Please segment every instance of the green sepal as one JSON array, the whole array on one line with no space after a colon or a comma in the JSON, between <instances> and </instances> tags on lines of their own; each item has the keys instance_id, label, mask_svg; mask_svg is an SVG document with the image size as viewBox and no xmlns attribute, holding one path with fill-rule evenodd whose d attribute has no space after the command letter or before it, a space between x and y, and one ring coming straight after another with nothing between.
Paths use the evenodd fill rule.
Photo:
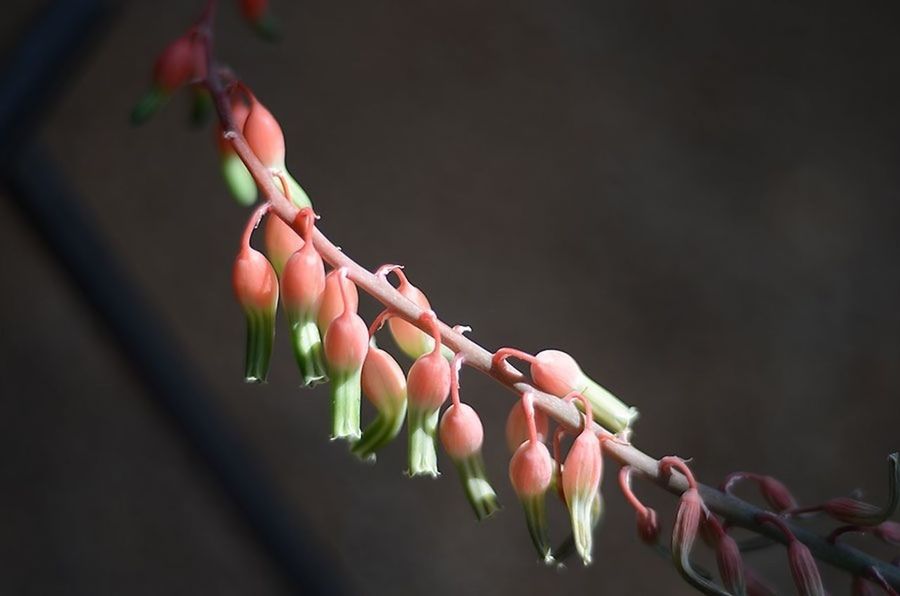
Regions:
<instances>
[{"instance_id":1,"label":"green sepal","mask_svg":"<svg viewBox=\"0 0 900 596\"><path fill-rule=\"evenodd\" d=\"M361 368L350 372L335 372L331 373L332 422L332 440L341 439L355 441L361 437L360 424L361 392Z\"/></svg>"},{"instance_id":2,"label":"green sepal","mask_svg":"<svg viewBox=\"0 0 900 596\"><path fill-rule=\"evenodd\" d=\"M244 378L247 383L260 383L266 380L270 362L274 339L275 329L275 313L271 311L261 311L251 310L246 313L247 329L245 356L245 367Z\"/></svg>"},{"instance_id":3,"label":"green sepal","mask_svg":"<svg viewBox=\"0 0 900 596\"><path fill-rule=\"evenodd\" d=\"M435 438L439 415L439 410L429 411L411 407L408 410L408 421L407 425L409 434L408 451L408 468L407 473L410 477L421 476L427 476L436 477L440 475L437 464L437 456Z\"/></svg>"},{"instance_id":4,"label":"green sepal","mask_svg":"<svg viewBox=\"0 0 900 596\"><path fill-rule=\"evenodd\" d=\"M455 462L462 486L468 500L478 520L483 520L501 509L498 497L487 479L485 466L481 452L479 451L474 454Z\"/></svg>"},{"instance_id":5,"label":"green sepal","mask_svg":"<svg viewBox=\"0 0 900 596\"><path fill-rule=\"evenodd\" d=\"M555 561L549 541L547 527L545 494L541 494L536 496L522 498L522 504L525 515L527 527L533 544L543 564L552 565Z\"/></svg>"},{"instance_id":6,"label":"green sepal","mask_svg":"<svg viewBox=\"0 0 900 596\"><path fill-rule=\"evenodd\" d=\"M302 316L296 316L288 315L289 319L293 352L302 378L302 386L311 387L328 381L324 362L322 340L314 316L310 313L306 313Z\"/></svg>"},{"instance_id":7,"label":"green sepal","mask_svg":"<svg viewBox=\"0 0 900 596\"><path fill-rule=\"evenodd\" d=\"M236 153L232 151L227 151L222 157L220 161L220 168L227 187L236 202L243 206L250 206L256 202L258 194L257 186L252 176Z\"/></svg>"},{"instance_id":8,"label":"green sepal","mask_svg":"<svg viewBox=\"0 0 900 596\"><path fill-rule=\"evenodd\" d=\"M407 405L405 400L395 409L387 409L379 411L375 419L365 428L360 439L352 445L351 452L366 461L374 461L376 457L376 452L395 438L401 430L407 411Z\"/></svg>"},{"instance_id":9,"label":"green sepal","mask_svg":"<svg viewBox=\"0 0 900 596\"><path fill-rule=\"evenodd\" d=\"M590 378L584 377L585 386L578 388L591 403L594 418L601 426L614 433L627 433L640 414L637 409L627 405L610 392Z\"/></svg>"},{"instance_id":10,"label":"green sepal","mask_svg":"<svg viewBox=\"0 0 900 596\"><path fill-rule=\"evenodd\" d=\"M567 559L576 549L574 534L570 531L569 535L554 551L556 559L561 562ZM592 520L594 532L599 523L602 519L604 510L603 510L601 497L598 492L593 501L592 510Z\"/></svg>"},{"instance_id":11,"label":"green sepal","mask_svg":"<svg viewBox=\"0 0 900 596\"><path fill-rule=\"evenodd\" d=\"M136 126L146 123L168 100L169 94L157 87L154 87L144 95L135 106L132 111L130 117L131 123Z\"/></svg>"}]
</instances>

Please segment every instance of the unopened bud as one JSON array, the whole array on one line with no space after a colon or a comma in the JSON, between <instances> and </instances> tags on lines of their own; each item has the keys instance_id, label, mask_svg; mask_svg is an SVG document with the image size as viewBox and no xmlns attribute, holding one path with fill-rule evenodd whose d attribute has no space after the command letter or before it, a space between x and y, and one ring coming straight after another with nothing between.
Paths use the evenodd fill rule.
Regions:
<instances>
[{"instance_id":1,"label":"unopened bud","mask_svg":"<svg viewBox=\"0 0 900 596\"><path fill-rule=\"evenodd\" d=\"M305 244L299 234L279 218L273 217L267 219L264 225L264 240L265 252L279 276L281 276L287 260ZM340 303L341 308L337 310L332 318L336 317L343 309ZM339 287L334 283L334 291L339 295ZM322 334L327 328L326 324L324 328L320 327Z\"/></svg>"},{"instance_id":2,"label":"unopened bud","mask_svg":"<svg viewBox=\"0 0 900 596\"><path fill-rule=\"evenodd\" d=\"M271 41L277 40L280 36L278 29L277 24L270 11L268 0L241 0L240 5L241 13L243 17L263 39Z\"/></svg>"},{"instance_id":3,"label":"unopened bud","mask_svg":"<svg viewBox=\"0 0 900 596\"><path fill-rule=\"evenodd\" d=\"M278 298L278 281L273 268L263 254L249 246L249 236L259 217L255 213L245 233L244 242L234 264L232 278L234 293L245 314L247 323L247 336L245 370L245 381L250 382L261 382L266 379L271 355L275 329L274 325Z\"/></svg>"},{"instance_id":4,"label":"unopened bud","mask_svg":"<svg viewBox=\"0 0 900 596\"><path fill-rule=\"evenodd\" d=\"M878 524L883 518L883 514L882 509L874 505L848 497L840 497L826 501L821 507L823 511L833 518L842 522L862 526L867 526Z\"/></svg>"},{"instance_id":5,"label":"unopened bud","mask_svg":"<svg viewBox=\"0 0 900 596\"><path fill-rule=\"evenodd\" d=\"M497 495L487 479L481 451L484 433L482 424L475 410L465 403L457 402L448 407L441 418L439 432L442 445L456 466L465 494L479 521L489 516L499 509Z\"/></svg>"},{"instance_id":6,"label":"unopened bud","mask_svg":"<svg viewBox=\"0 0 900 596\"><path fill-rule=\"evenodd\" d=\"M131 116L133 123L140 124L149 119L166 101L174 91L196 78L202 78L205 74L205 63L203 59L202 47L190 33L173 40L159 55L154 65L151 90L143 97L134 109Z\"/></svg>"},{"instance_id":7,"label":"unopened bud","mask_svg":"<svg viewBox=\"0 0 900 596\"><path fill-rule=\"evenodd\" d=\"M528 424L525 414L524 408L521 402L517 402L511 409L507 418L505 430L507 445L509 449L510 453L514 453L522 443L528 440L529 436ZM549 431L549 419L541 410L535 410L535 423L539 442L546 442Z\"/></svg>"},{"instance_id":8,"label":"unopened bud","mask_svg":"<svg viewBox=\"0 0 900 596\"><path fill-rule=\"evenodd\" d=\"M602 474L602 459L599 440L592 429L591 404L584 395L578 394L585 402L584 428L573 443L565 460L562 471L562 487L570 517L576 548L585 565L590 564L592 559L592 541L595 518L593 510L594 503L599 494L599 486Z\"/></svg>"},{"instance_id":9,"label":"unopened bud","mask_svg":"<svg viewBox=\"0 0 900 596\"><path fill-rule=\"evenodd\" d=\"M787 487L779 480L771 476L762 476L759 480L759 486L761 494L774 511L779 513L797 508L797 502Z\"/></svg>"},{"instance_id":10,"label":"unopened bud","mask_svg":"<svg viewBox=\"0 0 900 596\"><path fill-rule=\"evenodd\" d=\"M873 528L872 533L878 538L884 542L896 546L900 546L900 523L891 521L886 521Z\"/></svg>"},{"instance_id":11,"label":"unopened bud","mask_svg":"<svg viewBox=\"0 0 900 596\"><path fill-rule=\"evenodd\" d=\"M265 166L274 172L282 172L290 188L286 188L281 183L282 189L295 205L300 208L311 206L311 202L305 191L288 172L285 163L285 144L283 132L278 122L268 109L253 97L249 114L243 128L243 134L252 151Z\"/></svg>"},{"instance_id":12,"label":"unopened bud","mask_svg":"<svg viewBox=\"0 0 900 596\"><path fill-rule=\"evenodd\" d=\"M713 547L715 551L717 564L722 583L730 594L737 596L746 594L746 584L743 561L739 546L734 539L724 529L719 521L714 516L708 516L706 522L703 527L707 529L712 536Z\"/></svg>"},{"instance_id":13,"label":"unopened bud","mask_svg":"<svg viewBox=\"0 0 900 596\"><path fill-rule=\"evenodd\" d=\"M223 177L230 192L238 203L248 207L256 201L258 192L256 184L252 176L225 136L221 124L217 124L215 128L217 145L220 159L220 167ZM231 100L231 113L234 124L237 130L242 130L249 113L249 107L241 100ZM276 271L280 273L280 267L276 267Z\"/></svg>"},{"instance_id":14,"label":"unopened bud","mask_svg":"<svg viewBox=\"0 0 900 596\"><path fill-rule=\"evenodd\" d=\"M324 337L324 353L331 382L332 410L332 439L344 439L355 440L360 438L361 372L368 349L368 329L363 321L344 299L345 307L343 313L334 319L329 326ZM342 268L337 271L341 287L349 286L353 283L348 279L346 269ZM345 296L350 292L345 289L341 289Z\"/></svg>"},{"instance_id":15,"label":"unopened bud","mask_svg":"<svg viewBox=\"0 0 900 596\"><path fill-rule=\"evenodd\" d=\"M563 397L573 391L580 391L591 403L595 418L599 423L612 432L617 433L628 430L637 418L638 412L635 408L629 407L607 390L585 375L575 360L566 353L556 350L546 350L537 354L531 364L531 376L538 388L559 397Z\"/></svg>"},{"instance_id":16,"label":"unopened bud","mask_svg":"<svg viewBox=\"0 0 900 596\"><path fill-rule=\"evenodd\" d=\"M415 326L399 317L394 317L388 321L389 330L397 346L410 358L415 359L432 350L434 346L433 338ZM430 303L424 293L410 282L399 266L386 266L378 271L385 275L391 272L395 274L400 282L396 289L399 293L425 311L431 310Z\"/></svg>"},{"instance_id":17,"label":"unopened bud","mask_svg":"<svg viewBox=\"0 0 900 596\"><path fill-rule=\"evenodd\" d=\"M396 437L402 427L407 408L407 388L405 374L394 358L387 352L378 348L372 341L370 345L361 371L361 384L363 393L369 401L378 411L376 418L363 432L361 437L352 447L353 453L363 459L374 459L377 451Z\"/></svg>"},{"instance_id":18,"label":"unopened bud","mask_svg":"<svg viewBox=\"0 0 900 596\"><path fill-rule=\"evenodd\" d=\"M658 542L660 531L660 527L657 512L653 509L648 507L643 511L636 511L636 518L638 535L642 542L648 545L654 545Z\"/></svg>"},{"instance_id":19,"label":"unopened bud","mask_svg":"<svg viewBox=\"0 0 900 596\"><path fill-rule=\"evenodd\" d=\"M428 475L434 477L439 476L435 446L435 436L439 409L449 396L450 386L450 365L440 352L440 337L433 313L428 316L434 327L435 349L419 357L412 365L407 376L409 447L408 445L409 467L409 476Z\"/></svg>"},{"instance_id":20,"label":"unopened bud","mask_svg":"<svg viewBox=\"0 0 900 596\"><path fill-rule=\"evenodd\" d=\"M322 354L322 341L316 322L317 309L325 284L324 264L318 252L311 241L306 243L287 260L281 278L281 295L282 303L290 325L293 352L305 386L312 386L327 380ZM314 215L309 208L305 209L307 238L309 238L313 229Z\"/></svg>"},{"instance_id":21,"label":"unopened bud","mask_svg":"<svg viewBox=\"0 0 900 596\"><path fill-rule=\"evenodd\" d=\"M540 558L549 565L553 560L547 529L546 508L546 494L551 484L554 472L554 464L547 447L542 443L530 440L519 446L510 462L509 471L510 481L523 507L530 536Z\"/></svg>"},{"instance_id":22,"label":"unopened bud","mask_svg":"<svg viewBox=\"0 0 900 596\"><path fill-rule=\"evenodd\" d=\"M806 545L796 539L792 539L787 548L790 567L795 586L801 596L825 596L825 591L817 565L814 558Z\"/></svg>"},{"instance_id":23,"label":"unopened bud","mask_svg":"<svg viewBox=\"0 0 900 596\"><path fill-rule=\"evenodd\" d=\"M317 322L320 332L324 334L331 322L345 310L344 296L346 296L349 309L355 312L358 308L358 291L355 284L345 284L343 290L336 270L332 270L326 277L324 289L322 293L317 316Z\"/></svg>"}]
</instances>

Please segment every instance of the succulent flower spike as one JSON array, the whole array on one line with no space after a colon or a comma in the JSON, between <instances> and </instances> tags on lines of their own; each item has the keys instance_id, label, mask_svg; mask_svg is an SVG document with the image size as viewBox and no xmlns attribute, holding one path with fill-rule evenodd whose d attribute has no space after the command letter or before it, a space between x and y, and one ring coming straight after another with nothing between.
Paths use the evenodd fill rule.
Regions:
<instances>
[{"instance_id":1,"label":"succulent flower spike","mask_svg":"<svg viewBox=\"0 0 900 596\"><path fill-rule=\"evenodd\" d=\"M281 127L269 110L250 93L251 104L250 111L243 128L243 134L252 151L264 165L275 174L282 173L285 178L276 178L287 196L288 192L293 203L300 208L311 206L311 202L305 191L288 172L285 163L285 141Z\"/></svg>"},{"instance_id":2,"label":"succulent flower spike","mask_svg":"<svg viewBox=\"0 0 900 596\"><path fill-rule=\"evenodd\" d=\"M197 78L205 77L205 64L202 45L196 40L192 30L173 41L160 53L153 68L152 87L133 109L131 119L133 124L141 124L150 119L177 89Z\"/></svg>"},{"instance_id":3,"label":"succulent flower spike","mask_svg":"<svg viewBox=\"0 0 900 596\"><path fill-rule=\"evenodd\" d=\"M757 522L762 523L769 523L779 528L788 540L787 548L791 573L798 593L802 596L825 596L826 593L814 558L806 545L799 541L781 517L768 512L757 515Z\"/></svg>"},{"instance_id":4,"label":"succulent flower spike","mask_svg":"<svg viewBox=\"0 0 900 596\"><path fill-rule=\"evenodd\" d=\"M423 475L435 477L439 475L435 445L435 435L440 407L447 399L450 389L450 365L441 353L441 337L435 314L429 310L422 315L422 322L431 326L434 339L433 350L416 359L409 371L407 377L408 408L407 421L409 436L408 452L409 476Z\"/></svg>"},{"instance_id":5,"label":"succulent flower spike","mask_svg":"<svg viewBox=\"0 0 900 596\"><path fill-rule=\"evenodd\" d=\"M493 359L493 366L498 369L510 356L529 362L531 375L536 387L550 394L562 397L574 391L579 391L590 401L596 421L607 429L627 439L630 433L632 425L639 415L636 408L628 406L604 388L583 373L576 361L566 353L556 350L545 350L534 356L513 348L503 348L496 352Z\"/></svg>"},{"instance_id":6,"label":"succulent flower spike","mask_svg":"<svg viewBox=\"0 0 900 596\"><path fill-rule=\"evenodd\" d=\"M358 291L355 284L343 284L339 282L338 270L333 270L326 275L325 288L321 296L317 318L318 327L323 335L332 321L344 311L344 296L346 295L351 310L356 311L358 307Z\"/></svg>"},{"instance_id":7,"label":"succulent flower spike","mask_svg":"<svg viewBox=\"0 0 900 596\"><path fill-rule=\"evenodd\" d=\"M217 124L215 128L216 140L220 161L220 167L223 177L230 192L237 202L243 206L252 205L257 199L258 192L256 184L252 176L235 151L232 145L225 137L221 124ZM231 114L236 128L241 131L249 115L250 109L242 98L233 97L231 103ZM266 228L270 227L270 222L277 221L283 226L287 226L278 218L270 218L266 224ZM280 272L281 267L276 267L276 271Z\"/></svg>"},{"instance_id":8,"label":"succulent flower spike","mask_svg":"<svg viewBox=\"0 0 900 596\"><path fill-rule=\"evenodd\" d=\"M681 496L672 533L671 546L673 562L685 581L698 590L706 594L729 596L727 592L696 570L689 559L704 517L708 517L705 511L705 506L699 492L697 482L687 465L679 457L669 456L660 459L659 464L660 476L667 476L671 474L672 469L676 469L686 477L688 482L688 489L683 492Z\"/></svg>"},{"instance_id":9,"label":"succulent flower spike","mask_svg":"<svg viewBox=\"0 0 900 596\"><path fill-rule=\"evenodd\" d=\"M241 15L254 29L259 36L268 41L277 41L281 37L277 22L272 15L269 6L268 0L241 0L240 5Z\"/></svg>"},{"instance_id":10,"label":"succulent flower spike","mask_svg":"<svg viewBox=\"0 0 900 596\"><path fill-rule=\"evenodd\" d=\"M631 506L635 508L638 534L642 542L651 546L658 544L660 529L657 512L655 510L644 505L633 492L632 485L633 468L627 465L620 468L619 479L619 484L621 491Z\"/></svg>"},{"instance_id":11,"label":"succulent flower spike","mask_svg":"<svg viewBox=\"0 0 900 596\"><path fill-rule=\"evenodd\" d=\"M376 452L399 434L407 411L407 387L405 374L394 358L387 352L378 348L374 339L374 334L381 326L385 317L390 316L389 311L383 311L370 326L369 333L371 339L361 375L361 382L363 394L378 411L376 418L363 432L361 438L352 445L352 452L364 460L375 460Z\"/></svg>"},{"instance_id":12,"label":"succulent flower spike","mask_svg":"<svg viewBox=\"0 0 900 596\"><path fill-rule=\"evenodd\" d=\"M444 412L440 422L439 434L444 449L456 465L463 488L478 520L488 517L500 509L498 498L487 478L481 450L483 443L484 429L479 417L473 408L461 402L459 396L459 372L463 359L462 354L457 354L451 363L451 383L450 387L452 403Z\"/></svg>"},{"instance_id":13,"label":"succulent flower spike","mask_svg":"<svg viewBox=\"0 0 900 596\"><path fill-rule=\"evenodd\" d=\"M573 443L564 462L561 473L563 491L570 516L576 548L585 565L590 565L592 558L592 546L593 530L598 516L594 513L595 502L599 494L599 488L602 472L602 459L600 441L592 429L593 421L590 402L581 392L572 392L567 398L577 397L582 401L585 411L583 417L583 429Z\"/></svg>"},{"instance_id":14,"label":"succulent flower spike","mask_svg":"<svg viewBox=\"0 0 900 596\"><path fill-rule=\"evenodd\" d=\"M434 349L434 340L429 335L410 323L396 316L388 321L389 330L397 346L410 358L416 359ZM410 282L402 271L403 267L399 265L384 265L375 272L377 276L385 280L389 273L394 273L399 280L399 284L396 289L403 296L425 311L431 310L430 304L424 293ZM441 350L448 360L453 357L453 352L445 347Z\"/></svg>"},{"instance_id":15,"label":"succulent flower spike","mask_svg":"<svg viewBox=\"0 0 900 596\"><path fill-rule=\"evenodd\" d=\"M348 288L352 283L347 277L347 269L343 267L337 270L337 276L343 297L344 308L342 313L331 322L324 337L324 352L331 381L332 409L332 439L342 439L355 440L360 438L361 372L368 349L368 329L350 301Z\"/></svg>"},{"instance_id":16,"label":"succulent flower spike","mask_svg":"<svg viewBox=\"0 0 900 596\"><path fill-rule=\"evenodd\" d=\"M304 218L306 243L290 257L285 265L281 279L281 293L282 303L290 325L293 350L303 381L303 386L312 386L327 381L325 366L322 355L322 342L316 319L320 298L325 286L324 264L312 241L312 234L316 217L311 208L303 208L296 219Z\"/></svg>"},{"instance_id":17,"label":"succulent flower spike","mask_svg":"<svg viewBox=\"0 0 900 596\"><path fill-rule=\"evenodd\" d=\"M798 503L787 487L777 479L773 477L747 472L735 472L728 475L721 486L721 491L731 494L736 484L742 480L751 480L758 485L760 493L772 509L778 513L796 509Z\"/></svg>"},{"instance_id":18,"label":"succulent flower spike","mask_svg":"<svg viewBox=\"0 0 900 596\"><path fill-rule=\"evenodd\" d=\"M232 279L235 296L245 313L247 321L247 334L245 376L247 382L264 382L268 371L275 331L274 324L278 299L278 281L274 270L264 255L250 246L250 238L253 231L270 207L267 202L254 211L243 233L240 250L235 260Z\"/></svg>"},{"instance_id":19,"label":"succulent flower spike","mask_svg":"<svg viewBox=\"0 0 900 596\"><path fill-rule=\"evenodd\" d=\"M546 446L539 440L535 420L532 394L527 392L522 395L522 406L525 414L529 432L529 440L520 445L510 460L509 471L510 482L523 506L530 537L542 561L547 564L552 564L554 560L548 537L546 514L546 494L551 485L554 472L553 460Z\"/></svg>"},{"instance_id":20,"label":"succulent flower spike","mask_svg":"<svg viewBox=\"0 0 900 596\"><path fill-rule=\"evenodd\" d=\"M733 596L746 596L747 590L742 556L736 540L729 535L716 517L712 515L707 515L704 525L711 535L720 577L724 588Z\"/></svg>"},{"instance_id":21,"label":"succulent flower spike","mask_svg":"<svg viewBox=\"0 0 900 596\"><path fill-rule=\"evenodd\" d=\"M529 438L529 432L527 420L524 408L520 400L514 404L508 415L505 428L507 445L511 454L515 452L522 443L526 442ZM549 419L543 412L536 410L534 414L538 440L545 443L549 434Z\"/></svg>"}]
</instances>

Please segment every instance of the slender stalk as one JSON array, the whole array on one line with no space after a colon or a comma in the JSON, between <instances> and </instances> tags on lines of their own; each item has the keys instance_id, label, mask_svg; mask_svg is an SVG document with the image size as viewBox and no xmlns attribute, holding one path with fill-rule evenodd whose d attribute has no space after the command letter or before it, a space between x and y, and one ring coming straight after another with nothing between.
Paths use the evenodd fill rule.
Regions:
<instances>
[{"instance_id":1,"label":"slender stalk","mask_svg":"<svg viewBox=\"0 0 900 596\"><path fill-rule=\"evenodd\" d=\"M297 218L299 211L284 195L276 184L272 173L256 157L232 119L223 74L213 59L212 8L208 7L196 28L198 37L205 40L207 59L207 77L205 84L211 93L224 136L247 167L275 215L302 234L302 219ZM578 409L570 403L532 387L521 372L508 363L496 370L492 365L492 353L438 319L438 325L443 343L455 352L462 354L466 365L489 376L517 395L532 392L535 406L573 432L580 430L582 418ZM428 333L430 329L422 321L423 310L402 295L382 277L377 276L357 263L333 244L322 232L315 227L312 241L324 260L334 267L346 267L350 279L361 289L385 306L388 310ZM891 586L900 590L900 569L844 544L830 544L826 539L785 520L792 533L807 546L816 558L856 575L871 573L870 567L880 572ZM700 483L699 490L707 507L724 518L732 525L739 526L786 544L785 534L770 526L756 521L763 510L747 502ZM604 441L604 452L622 465L628 465L667 491L677 495L688 489L688 479L677 470L661 476L658 460L644 453L632 445L617 441ZM611 434L594 422L593 429L600 436Z\"/></svg>"}]
</instances>

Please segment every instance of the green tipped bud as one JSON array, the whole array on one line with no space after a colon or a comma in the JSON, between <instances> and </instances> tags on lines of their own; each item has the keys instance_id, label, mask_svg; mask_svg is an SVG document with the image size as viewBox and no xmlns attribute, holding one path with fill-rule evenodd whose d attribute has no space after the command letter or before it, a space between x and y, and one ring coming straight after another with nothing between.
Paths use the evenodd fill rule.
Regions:
<instances>
[{"instance_id":1,"label":"green tipped bud","mask_svg":"<svg viewBox=\"0 0 900 596\"><path fill-rule=\"evenodd\" d=\"M458 401L458 387L455 374L453 390L455 402L444 413L440 423L440 438L446 452L455 463L466 496L479 520L488 517L500 508L499 501L495 492L487 479L481 451L483 440L483 427L477 413L467 404Z\"/></svg>"},{"instance_id":2,"label":"green tipped bud","mask_svg":"<svg viewBox=\"0 0 900 596\"><path fill-rule=\"evenodd\" d=\"M416 407L410 404L408 410L408 475L412 477L417 476L426 476L437 477L441 474L438 469L435 439L439 413L438 409L428 410Z\"/></svg>"},{"instance_id":3,"label":"green tipped bud","mask_svg":"<svg viewBox=\"0 0 900 596\"><path fill-rule=\"evenodd\" d=\"M407 392L405 375L396 360L385 351L378 348L372 339L362 370L361 383L363 393L378 411L376 418L363 432L362 437L352 446L352 452L362 459L374 461L376 452L399 434L407 411Z\"/></svg>"},{"instance_id":4,"label":"green tipped bud","mask_svg":"<svg viewBox=\"0 0 900 596\"><path fill-rule=\"evenodd\" d=\"M220 161L221 171L229 191L236 201L243 206L249 206L256 202L258 193L256 184L252 176L235 152L230 152L223 155Z\"/></svg>"}]
</instances>

